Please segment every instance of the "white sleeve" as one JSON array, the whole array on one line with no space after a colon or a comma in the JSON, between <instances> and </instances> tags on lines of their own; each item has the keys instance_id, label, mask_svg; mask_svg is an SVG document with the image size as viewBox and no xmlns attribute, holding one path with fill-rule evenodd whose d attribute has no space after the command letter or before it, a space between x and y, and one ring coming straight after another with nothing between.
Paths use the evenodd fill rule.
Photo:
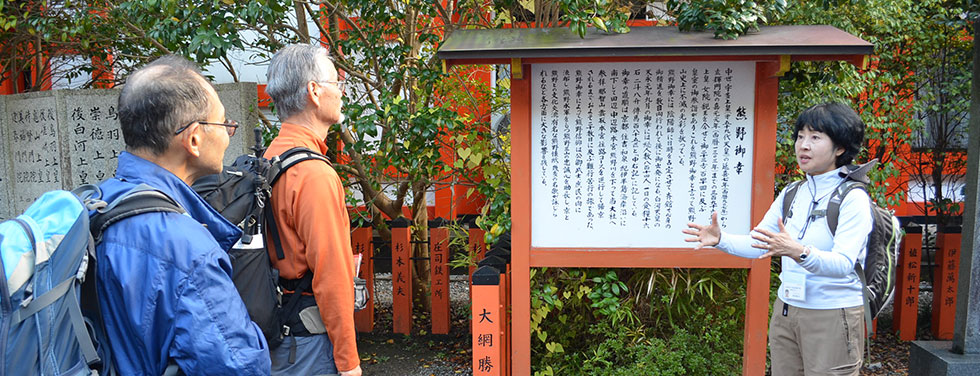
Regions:
<instances>
[{"instance_id":1,"label":"white sleeve","mask_svg":"<svg viewBox=\"0 0 980 376\"><path fill-rule=\"evenodd\" d=\"M838 278L845 277L853 271L856 262L865 250L868 236L872 229L873 221L870 205L870 197L862 190L855 190L845 196L841 204L837 228L833 241L833 248L829 250L814 249L800 266L814 274Z\"/></svg>"},{"instance_id":2,"label":"white sleeve","mask_svg":"<svg viewBox=\"0 0 980 376\"><path fill-rule=\"evenodd\" d=\"M747 258L757 258L766 253L765 250L752 247L751 245L757 243L750 235L740 235L732 234L722 231L719 244L715 247L725 252L734 255ZM785 188L776 198L772 203L762 220L756 227L774 232L779 232L778 222L782 215L783 198L786 192Z\"/></svg>"}]
</instances>

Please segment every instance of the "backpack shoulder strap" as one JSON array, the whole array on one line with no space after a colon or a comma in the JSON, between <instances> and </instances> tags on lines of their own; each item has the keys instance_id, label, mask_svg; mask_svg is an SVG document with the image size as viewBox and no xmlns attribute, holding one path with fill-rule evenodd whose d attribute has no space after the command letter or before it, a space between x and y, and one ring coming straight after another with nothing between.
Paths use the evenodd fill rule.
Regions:
<instances>
[{"instance_id":1,"label":"backpack shoulder strap","mask_svg":"<svg viewBox=\"0 0 980 376\"><path fill-rule=\"evenodd\" d=\"M328 158L321 154L304 147L294 147L273 159L273 165L278 167L269 183L270 187L273 186L286 170L295 165L308 160L320 160L332 166ZM276 257L280 260L285 258L284 252L278 230L272 210L264 210L266 223L269 231L269 236L273 241L276 253Z\"/></svg>"},{"instance_id":2,"label":"backpack shoulder strap","mask_svg":"<svg viewBox=\"0 0 980 376\"><path fill-rule=\"evenodd\" d=\"M277 157L278 159L278 168L275 173L270 182L270 186L274 185L277 180L291 167L308 160L320 160L332 166L332 164L326 156L305 147L295 147L286 151Z\"/></svg>"},{"instance_id":3,"label":"backpack shoulder strap","mask_svg":"<svg viewBox=\"0 0 980 376\"><path fill-rule=\"evenodd\" d=\"M850 191L857 189L867 191L865 184L854 180L847 179L839 185L831 195L827 208L827 214L826 216L831 234L835 235L838 224L840 209L843 200Z\"/></svg>"},{"instance_id":4,"label":"backpack shoulder strap","mask_svg":"<svg viewBox=\"0 0 980 376\"><path fill-rule=\"evenodd\" d=\"M152 212L170 212L181 214L186 212L176 201L164 193L146 184L140 184L124 194L104 208L97 211L90 223L91 232L96 242L100 241L105 230L111 225L121 220L140 214Z\"/></svg>"},{"instance_id":5,"label":"backpack shoulder strap","mask_svg":"<svg viewBox=\"0 0 980 376\"><path fill-rule=\"evenodd\" d=\"M794 199L800 187L804 181L803 180L799 180L789 184L785 189L785 193L783 198L782 209L782 218L784 225L786 221L790 214L790 210Z\"/></svg>"}]
</instances>

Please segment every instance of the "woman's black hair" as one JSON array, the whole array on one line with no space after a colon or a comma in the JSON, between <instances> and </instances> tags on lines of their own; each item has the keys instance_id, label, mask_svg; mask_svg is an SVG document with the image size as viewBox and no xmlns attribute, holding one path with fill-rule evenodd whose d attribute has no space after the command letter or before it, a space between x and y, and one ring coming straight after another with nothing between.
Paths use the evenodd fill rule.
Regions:
<instances>
[{"instance_id":1,"label":"woman's black hair","mask_svg":"<svg viewBox=\"0 0 980 376\"><path fill-rule=\"evenodd\" d=\"M797 139L799 133L804 127L808 127L812 130L827 134L835 146L845 149L843 153L836 158L836 167L850 164L861 149L864 141L865 125L858 114L850 107L841 103L829 102L811 107L803 111L797 118L793 135L793 140Z\"/></svg>"}]
</instances>

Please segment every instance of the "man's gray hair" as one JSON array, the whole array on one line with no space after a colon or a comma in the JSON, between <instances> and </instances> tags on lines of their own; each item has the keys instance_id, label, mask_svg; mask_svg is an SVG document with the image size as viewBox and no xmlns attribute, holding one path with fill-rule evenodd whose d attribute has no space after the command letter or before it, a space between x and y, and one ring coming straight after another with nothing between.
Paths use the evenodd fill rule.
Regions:
<instances>
[{"instance_id":1,"label":"man's gray hair","mask_svg":"<svg viewBox=\"0 0 980 376\"><path fill-rule=\"evenodd\" d=\"M180 56L168 55L157 59L128 77L118 98L118 112L121 129L125 144L130 150L145 150L161 156L168 149L177 129L191 122L205 120L213 105L207 87L212 85L203 76L197 66Z\"/></svg>"},{"instance_id":2,"label":"man's gray hair","mask_svg":"<svg viewBox=\"0 0 980 376\"><path fill-rule=\"evenodd\" d=\"M319 82L328 78L319 76L323 70L321 64L327 61L331 61L327 50L321 46L308 44L291 44L280 50L273 56L267 72L267 80L266 93L271 97L275 104L275 109L281 121L303 111L307 103L307 85L309 81Z\"/></svg>"}]
</instances>

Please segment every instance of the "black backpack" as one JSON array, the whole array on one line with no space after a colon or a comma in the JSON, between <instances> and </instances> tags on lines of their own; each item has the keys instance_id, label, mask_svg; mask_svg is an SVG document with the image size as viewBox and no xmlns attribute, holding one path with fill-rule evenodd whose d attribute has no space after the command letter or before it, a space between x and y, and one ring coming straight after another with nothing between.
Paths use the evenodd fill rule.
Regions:
<instances>
[{"instance_id":1,"label":"black backpack","mask_svg":"<svg viewBox=\"0 0 980 376\"><path fill-rule=\"evenodd\" d=\"M287 319L298 314L301 293L312 290L312 273L308 273L290 286L295 293L284 296L280 287L279 273L270 263L267 239L271 239L278 259L285 257L271 208L271 187L289 167L308 160L319 160L330 163L326 157L309 149L297 147L269 160L262 157L263 152L260 129L255 129L255 142L253 153L240 156L220 173L199 178L191 187L223 216L243 230L243 237L229 252L233 270L232 279L244 302L251 319L258 324L272 349L277 348L282 342L284 336L290 334Z\"/></svg>"},{"instance_id":2,"label":"black backpack","mask_svg":"<svg viewBox=\"0 0 980 376\"><path fill-rule=\"evenodd\" d=\"M868 237L865 265L855 262L855 269L864 287L865 320L869 337L873 332L872 320L893 300L898 257L904 232L898 220L891 211L880 207L871 200L873 227ZM831 235L836 233L840 211L840 205L847 194L856 189L867 191L868 178L867 173L878 161L874 160L860 166L850 165L846 167L847 171L845 179L831 195L826 211L826 216ZM782 218L788 217L790 207L800 186L805 181L796 181L787 186L783 201Z\"/></svg>"}]
</instances>

